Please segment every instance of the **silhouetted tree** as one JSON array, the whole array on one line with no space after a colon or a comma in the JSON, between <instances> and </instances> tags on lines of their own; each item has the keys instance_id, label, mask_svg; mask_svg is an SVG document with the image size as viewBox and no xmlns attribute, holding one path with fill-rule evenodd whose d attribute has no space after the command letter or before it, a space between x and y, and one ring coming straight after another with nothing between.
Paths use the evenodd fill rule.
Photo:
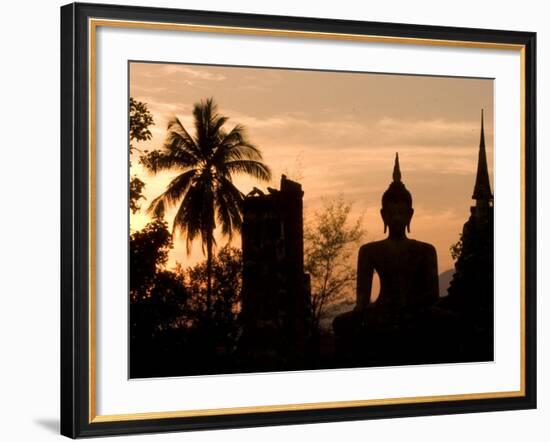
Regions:
<instances>
[{"instance_id":1,"label":"silhouetted tree","mask_svg":"<svg viewBox=\"0 0 550 442\"><path fill-rule=\"evenodd\" d=\"M137 149L131 142L145 141L151 139L152 135L148 127L154 124L153 118L147 107L147 104L136 100L130 96L129 105L129 126L130 144L129 146L130 154ZM143 190L145 186L144 182L135 175L130 178L130 189L129 202L132 213L136 213L140 209L139 200L144 199Z\"/></svg>"},{"instance_id":2,"label":"silhouetted tree","mask_svg":"<svg viewBox=\"0 0 550 442\"><path fill-rule=\"evenodd\" d=\"M240 300L242 284L242 254L240 250L226 245L213 257L212 264L211 310L210 311L212 320L207 326L216 328L217 335L225 335L229 341L234 340L238 325L237 321L240 308ZM186 286L189 293L188 311L197 319L203 318L209 312L207 301L208 274L206 262L202 262L186 270L185 275Z\"/></svg>"},{"instance_id":3,"label":"silhouetted tree","mask_svg":"<svg viewBox=\"0 0 550 442\"><path fill-rule=\"evenodd\" d=\"M311 305L314 328L318 328L322 315L327 304L336 300L343 295L354 284L356 277L355 263L350 262L350 258L356 251L363 234L361 217L354 222L350 222L349 217L352 205L346 204L341 197L325 203L322 211L315 212L312 223L306 224L304 236L305 243L304 254L304 261L305 271L311 275Z\"/></svg>"},{"instance_id":4,"label":"silhouetted tree","mask_svg":"<svg viewBox=\"0 0 550 442\"><path fill-rule=\"evenodd\" d=\"M136 213L141 207L139 203L139 199L146 199L143 195L143 191L146 184L135 175L130 178L129 201L130 209L132 213Z\"/></svg>"},{"instance_id":5,"label":"silhouetted tree","mask_svg":"<svg viewBox=\"0 0 550 442\"><path fill-rule=\"evenodd\" d=\"M188 299L188 292L185 287L182 275L168 270L160 270L155 274L147 296L133 298L130 307L131 339L138 345L146 345L156 338L162 337L162 333L187 325L185 321L187 313L186 306Z\"/></svg>"},{"instance_id":6,"label":"silhouetted tree","mask_svg":"<svg viewBox=\"0 0 550 442\"><path fill-rule=\"evenodd\" d=\"M148 109L147 104L136 100L132 97L129 98L129 109L130 125L129 129L130 133L130 140L141 141L150 140L152 135L149 129L149 126L154 125L153 117Z\"/></svg>"},{"instance_id":7,"label":"silhouetted tree","mask_svg":"<svg viewBox=\"0 0 550 442\"><path fill-rule=\"evenodd\" d=\"M231 238L233 231L240 230L242 222L241 204L244 196L233 184L232 179L235 174L246 174L263 181L268 181L271 177L270 169L264 163L260 150L247 139L243 125L237 125L227 133L223 128L228 118L217 113L217 107L211 98L194 105L193 112L195 135L191 135L176 116L168 123L168 134L163 148L148 153L142 157L142 164L152 173L171 170L180 172L168 185L165 191L151 202L148 210L156 216L163 216L168 207L180 204L173 222L173 233L185 234L188 253L195 238L200 238L207 257L206 270L207 277L206 308L210 315L212 288L212 267L214 240L214 230L218 221L223 234Z\"/></svg>"},{"instance_id":8,"label":"silhouetted tree","mask_svg":"<svg viewBox=\"0 0 550 442\"><path fill-rule=\"evenodd\" d=\"M456 243L452 244L449 249L453 260L456 261L460 256L462 252L463 244L463 236L461 232L459 239Z\"/></svg>"},{"instance_id":9,"label":"silhouetted tree","mask_svg":"<svg viewBox=\"0 0 550 442\"><path fill-rule=\"evenodd\" d=\"M179 335L176 331L181 327L181 319L185 316L188 297L188 293L185 287L183 275L166 269L168 254L172 246L171 236L166 222L160 219L154 219L141 230L132 233L130 237L130 343L131 377L162 375L177 367L169 367L174 353L178 351L177 339Z\"/></svg>"},{"instance_id":10,"label":"silhouetted tree","mask_svg":"<svg viewBox=\"0 0 550 442\"><path fill-rule=\"evenodd\" d=\"M168 258L168 254L172 246L171 236L166 221L159 219L154 219L141 230L135 232L130 235L130 295L132 300L149 298L158 273L163 270Z\"/></svg>"}]
</instances>

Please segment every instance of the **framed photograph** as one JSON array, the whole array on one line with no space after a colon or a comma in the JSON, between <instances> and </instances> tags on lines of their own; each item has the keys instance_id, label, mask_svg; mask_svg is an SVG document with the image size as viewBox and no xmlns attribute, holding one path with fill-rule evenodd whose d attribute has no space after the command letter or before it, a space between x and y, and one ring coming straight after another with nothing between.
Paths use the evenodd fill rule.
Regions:
<instances>
[{"instance_id":1,"label":"framed photograph","mask_svg":"<svg viewBox=\"0 0 550 442\"><path fill-rule=\"evenodd\" d=\"M536 408L536 250L535 33L105 5L72 4L61 7L61 434L73 437L240 427Z\"/></svg>"}]
</instances>

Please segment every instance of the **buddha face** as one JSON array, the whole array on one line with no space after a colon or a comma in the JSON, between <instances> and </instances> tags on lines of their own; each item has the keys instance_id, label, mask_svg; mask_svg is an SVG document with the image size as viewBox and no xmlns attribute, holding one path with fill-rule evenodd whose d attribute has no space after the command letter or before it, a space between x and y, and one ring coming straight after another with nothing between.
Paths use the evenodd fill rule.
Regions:
<instances>
[{"instance_id":1,"label":"buddha face","mask_svg":"<svg viewBox=\"0 0 550 442\"><path fill-rule=\"evenodd\" d=\"M404 232L405 228L409 226L411 220L414 212L413 208L405 202L402 201L398 202L389 201L383 206L380 212L385 226L389 227L390 232Z\"/></svg>"}]
</instances>

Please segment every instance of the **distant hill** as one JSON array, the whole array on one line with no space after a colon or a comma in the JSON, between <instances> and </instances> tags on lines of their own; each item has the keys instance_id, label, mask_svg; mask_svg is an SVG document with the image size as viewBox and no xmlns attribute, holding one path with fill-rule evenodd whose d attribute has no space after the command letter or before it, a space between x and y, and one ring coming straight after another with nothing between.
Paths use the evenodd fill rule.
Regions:
<instances>
[{"instance_id":1,"label":"distant hill","mask_svg":"<svg viewBox=\"0 0 550 442\"><path fill-rule=\"evenodd\" d=\"M439 274L439 296L442 297L447 296L447 290L454 274L455 273L455 269L449 269Z\"/></svg>"}]
</instances>

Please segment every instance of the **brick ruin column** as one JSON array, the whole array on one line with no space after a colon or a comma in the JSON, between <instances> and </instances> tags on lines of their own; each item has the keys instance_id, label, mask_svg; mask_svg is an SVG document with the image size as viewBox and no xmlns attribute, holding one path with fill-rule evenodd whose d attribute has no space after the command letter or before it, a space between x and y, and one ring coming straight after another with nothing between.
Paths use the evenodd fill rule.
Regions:
<instances>
[{"instance_id":1,"label":"brick ruin column","mask_svg":"<svg viewBox=\"0 0 550 442\"><path fill-rule=\"evenodd\" d=\"M239 347L239 352L244 370L278 370L304 368L307 342L310 332L311 319L309 275L304 274L303 239L303 192L300 184L289 180L283 175L281 179L280 190L270 189L268 194L255 190L245 198L243 209L242 245L243 259L242 314L243 332Z\"/></svg>"}]
</instances>

